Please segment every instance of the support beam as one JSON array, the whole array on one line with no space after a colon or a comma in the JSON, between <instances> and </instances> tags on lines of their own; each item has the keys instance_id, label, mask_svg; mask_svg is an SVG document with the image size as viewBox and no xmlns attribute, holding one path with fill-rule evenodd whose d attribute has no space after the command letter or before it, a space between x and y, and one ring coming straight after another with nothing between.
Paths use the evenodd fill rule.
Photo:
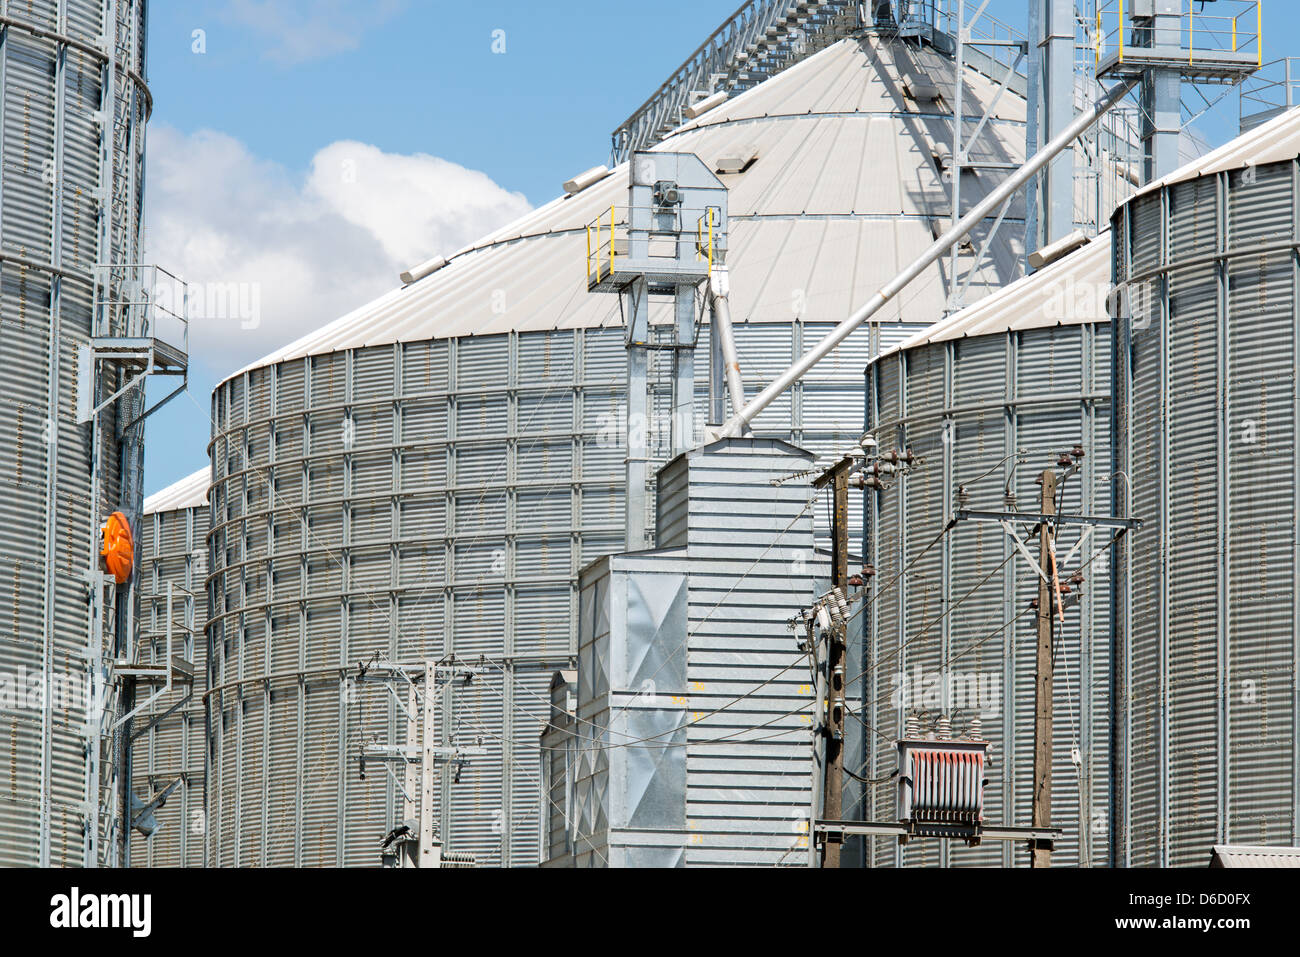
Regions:
<instances>
[{"instance_id":1,"label":"support beam","mask_svg":"<svg viewBox=\"0 0 1300 957\"><path fill-rule=\"evenodd\" d=\"M626 419L624 423L626 459L626 503L625 548L629 551L643 550L647 545L647 487L649 471L649 409L648 378L649 300L648 285L643 278L630 283L623 293L627 328L627 375L628 395Z\"/></svg>"},{"instance_id":2,"label":"support beam","mask_svg":"<svg viewBox=\"0 0 1300 957\"><path fill-rule=\"evenodd\" d=\"M1074 115L1074 69L1075 47L1074 5L1072 0L1031 0L1031 47L1029 122L1027 128L1027 156L1038 152L1067 126ZM1026 243L1026 256L1067 236L1074 229L1074 151L1071 147L1058 154L1036 178L1029 198Z\"/></svg>"},{"instance_id":3,"label":"support beam","mask_svg":"<svg viewBox=\"0 0 1300 957\"><path fill-rule=\"evenodd\" d=\"M729 305L729 277L725 267L715 268L709 283L713 321L713 333L723 364L723 372L733 414L740 414L744 407L744 388Z\"/></svg>"},{"instance_id":4,"label":"support beam","mask_svg":"<svg viewBox=\"0 0 1300 957\"><path fill-rule=\"evenodd\" d=\"M694 343L696 339L696 287L680 284L675 291L676 347L672 355L674 359L671 433L672 453L674 457L695 447L695 420L694 415L695 381Z\"/></svg>"}]
</instances>

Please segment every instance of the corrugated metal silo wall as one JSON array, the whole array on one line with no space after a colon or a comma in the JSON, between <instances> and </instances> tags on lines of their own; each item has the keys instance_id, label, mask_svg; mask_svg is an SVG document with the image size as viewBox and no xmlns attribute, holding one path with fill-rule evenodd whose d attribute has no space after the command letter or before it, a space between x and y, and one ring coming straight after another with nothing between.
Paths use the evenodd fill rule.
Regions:
<instances>
[{"instance_id":1,"label":"corrugated metal silo wall","mask_svg":"<svg viewBox=\"0 0 1300 957\"><path fill-rule=\"evenodd\" d=\"M1297 763L1296 486L1297 365L1296 162L1285 162L1208 175L1162 188L1132 202L1116 214L1116 280L1128 293L1115 344L1123 441L1117 448L1117 467L1132 476L1132 495L1116 501L1145 523L1121 554L1117 652L1122 657L1117 759L1123 776L1117 797L1120 863L1136 865L1202 865L1213 843L1290 845L1296 841L1300 780Z\"/></svg>"},{"instance_id":2,"label":"corrugated metal silo wall","mask_svg":"<svg viewBox=\"0 0 1300 957\"><path fill-rule=\"evenodd\" d=\"M146 514L139 535L141 610L141 661L161 663L166 660L166 631L168 611L168 583L172 585L173 652L195 665L195 683L192 696L184 704L185 688L162 697L134 720L137 730L161 717L162 721L138 739L134 747L132 785L137 796L144 800L180 778L181 785L154 814L161 828L149 839L132 832L131 866L164 867L199 867L203 865L205 742L203 695L206 685L207 645L203 630L207 619L206 577L208 564L206 539L209 525L208 506Z\"/></svg>"},{"instance_id":3,"label":"corrugated metal silo wall","mask_svg":"<svg viewBox=\"0 0 1300 957\"><path fill-rule=\"evenodd\" d=\"M1110 325L1081 324L972 337L924 345L880 359L868 369L868 426L876 431L882 451L909 448L922 460L889 490L869 493L864 552L876 568L864 652L855 663L850 691L877 734L866 734L858 759L870 784L864 797L846 801L845 818L896 821L895 740L907 713L915 708L936 715L942 708L932 691L951 675L960 730L978 709L991 748L985 817L992 824L1029 825L1033 750L1035 623L1031 613L1005 628L1037 597L1037 579L998 525L962 522L940 539L960 486L968 486L970 508L1003 511L1005 488L1014 488L1018 510L1037 512L1040 492L1036 477L1076 444L1085 449L1082 471L1065 484L1063 507L1067 513L1103 514L1109 505L1110 437ZM1108 552L1087 568L1081 605L1069 611L1059 642L1054 696L1053 823L1066 829L1053 860L1063 864L1081 863L1080 837L1087 837L1083 858L1096 866L1108 865L1110 640ZM991 843L972 849L956 842L918 841L901 848L894 839L877 839L863 849L869 866L1027 865L1019 845ZM1108 538L1102 533L1083 545L1071 568L1084 563ZM1080 530L1065 527L1057 542L1062 558L1077 543ZM1070 760L1074 746L1084 757L1082 777ZM1024 449L1026 464L1015 466L1015 452Z\"/></svg>"},{"instance_id":4,"label":"corrugated metal silo wall","mask_svg":"<svg viewBox=\"0 0 1300 957\"><path fill-rule=\"evenodd\" d=\"M214 393L211 665L215 689L210 704L209 865L289 864L367 866L379 863L375 847L399 809L393 789L378 775L360 781L356 758L362 739L398 740L398 719L379 689L340 684L345 671L381 651L400 663L452 654L485 662L491 673L444 694L444 736L489 750L464 770L459 785L444 779L441 831L447 850L475 852L481 863L536 864L542 827L537 740L549 706L549 680L558 667L573 667L578 571L594 558L623 550L625 473L620 414L625 404L626 359L621 328L512 334L381 346L287 362L235 377ZM921 327L899 324L861 331L757 421L755 430L824 454L843 450L861 435L862 371L874 349L899 341ZM738 324L738 347L749 389L765 383L823 335L833 323ZM697 419L704 421L709 345L705 327L696 346Z\"/></svg>"},{"instance_id":5,"label":"corrugated metal silo wall","mask_svg":"<svg viewBox=\"0 0 1300 957\"><path fill-rule=\"evenodd\" d=\"M9 611L0 622L0 674L12 683L31 676L48 687L85 687L89 638L85 577L98 555L93 545L98 523L114 509L138 512L140 504L120 501L120 445L110 438L92 450L89 427L75 423L77 350L90 334L93 266L98 258L101 174L101 125L95 114L102 109L107 0L33 0L8 6L0 46L0 161L0 531L0 572ZM96 792L88 787L85 696L52 696L50 713L0 692L0 738L8 756L0 765L0 866L31 865L79 866L85 863L85 801ZM142 191L145 94L116 137L132 172L113 220L113 262L136 261ZM145 3L118 0L118 35L131 61L118 89L143 88ZM99 457L104 483L101 501L91 503L91 462Z\"/></svg>"}]
</instances>

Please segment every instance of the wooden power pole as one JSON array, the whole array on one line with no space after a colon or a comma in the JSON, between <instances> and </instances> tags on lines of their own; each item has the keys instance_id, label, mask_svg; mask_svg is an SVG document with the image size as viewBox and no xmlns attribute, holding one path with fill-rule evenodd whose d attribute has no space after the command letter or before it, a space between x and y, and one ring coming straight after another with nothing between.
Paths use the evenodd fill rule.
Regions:
<instances>
[{"instance_id":1,"label":"wooden power pole","mask_svg":"<svg viewBox=\"0 0 1300 957\"><path fill-rule=\"evenodd\" d=\"M1032 811L1032 825L1037 828L1051 827L1052 704L1054 669L1053 642L1053 582L1055 578L1052 527L1044 520L1039 527L1040 563L1041 574L1039 582L1037 617L1037 641L1035 683L1036 690ZM1041 515L1054 516L1058 477L1053 470L1046 470L1040 475L1041 493ZM1031 868L1049 868L1052 845L1051 840L1032 840L1031 845Z\"/></svg>"},{"instance_id":2,"label":"wooden power pole","mask_svg":"<svg viewBox=\"0 0 1300 957\"><path fill-rule=\"evenodd\" d=\"M825 755L821 816L824 820L840 821L842 814L845 702L845 673L847 624L843 627L835 626L827 637L828 644L826 666L827 690L826 713L824 717ZM830 487L833 495L832 543L832 587L848 597L848 478L853 466L853 459L845 458L829 470L813 484L819 488ZM821 849L820 866L830 868L841 867L842 833L826 833Z\"/></svg>"}]
</instances>

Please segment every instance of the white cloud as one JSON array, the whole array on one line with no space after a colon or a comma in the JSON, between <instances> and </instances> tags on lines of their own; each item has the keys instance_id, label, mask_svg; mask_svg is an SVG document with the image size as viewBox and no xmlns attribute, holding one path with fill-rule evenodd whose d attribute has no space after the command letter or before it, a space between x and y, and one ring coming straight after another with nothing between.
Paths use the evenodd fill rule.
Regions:
<instances>
[{"instance_id":1,"label":"white cloud","mask_svg":"<svg viewBox=\"0 0 1300 957\"><path fill-rule=\"evenodd\" d=\"M399 271L433 256L449 254L529 210L523 195L506 191L485 175L432 156L388 154L373 146L354 142L334 143L317 153L305 177L253 155L240 141L219 132L201 131L188 136L162 125L151 127L145 225L146 261L158 263L192 284L191 351L196 361L220 374L230 372L397 287Z\"/></svg>"},{"instance_id":2,"label":"white cloud","mask_svg":"<svg viewBox=\"0 0 1300 957\"><path fill-rule=\"evenodd\" d=\"M407 6L405 0L229 0L222 14L227 21L250 30L264 44L264 57L287 66L327 57L358 48L363 33L385 23Z\"/></svg>"},{"instance_id":3,"label":"white cloud","mask_svg":"<svg viewBox=\"0 0 1300 957\"><path fill-rule=\"evenodd\" d=\"M487 175L428 154L388 155L372 145L342 140L316 153L308 186L309 193L354 225L363 227L378 236L387 255L409 266L430 258L430 250L450 251L482 235L481 223L503 224L529 211L523 195L502 190ZM466 236L466 223L476 224L470 236Z\"/></svg>"}]
</instances>

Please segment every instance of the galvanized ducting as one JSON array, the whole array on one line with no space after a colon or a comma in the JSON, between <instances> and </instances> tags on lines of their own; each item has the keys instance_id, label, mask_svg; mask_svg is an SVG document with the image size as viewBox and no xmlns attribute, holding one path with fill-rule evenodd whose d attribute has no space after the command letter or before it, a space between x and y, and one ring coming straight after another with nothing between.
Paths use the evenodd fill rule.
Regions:
<instances>
[{"instance_id":1,"label":"galvanized ducting","mask_svg":"<svg viewBox=\"0 0 1300 957\"><path fill-rule=\"evenodd\" d=\"M1115 214L1116 343L1117 469L1132 480L1116 490L1116 506L1145 523L1121 551L1117 579L1116 863L1127 865L1200 866L1214 844L1295 844L1300 813L1300 765L1297 761L1297 519L1297 376L1298 364L1296 247L1300 226L1296 155L1300 153L1300 113L1291 111L1144 191Z\"/></svg>"},{"instance_id":2,"label":"galvanized ducting","mask_svg":"<svg viewBox=\"0 0 1300 957\"><path fill-rule=\"evenodd\" d=\"M399 743L405 724L381 687L351 681L359 665L383 656L403 666L451 655L483 665L488 673L442 691L443 741L488 750L440 779L440 833L445 851L474 853L481 864L536 864L544 822L537 740L550 712L552 674L574 665L579 571L599 556L624 551L626 359L617 301L586 294L583 282L584 225L626 199L626 169L554 202L453 256L439 269L227 378L213 396L209 732L208 865L379 865L378 843L401 809L401 797L379 766L359 776L362 743ZM722 175L731 193L728 266L740 361L749 390L767 384L929 243L948 196L929 144L951 138L951 120L939 107L905 99L887 40L842 41L686 125L658 148L695 153L711 163L745 145L758 156L743 172ZM755 422L756 432L826 456L841 452L862 433L861 370L872 356L932 322L948 299L947 273L935 266L875 324L852 337ZM971 300L999 287L1020 267L1017 230L1004 227L980 265L971 249L960 254L960 278L973 271ZM1023 100L1003 96L979 141L985 159L1023 160ZM666 458L673 355L652 352L652 457L660 465ZM695 347L696 421L708 418L709 331L705 322ZM965 95L988 106L995 85L972 73ZM966 185L972 204L999 179L995 171ZM863 169L863 156L881 156L880 168Z\"/></svg>"},{"instance_id":3,"label":"galvanized ducting","mask_svg":"<svg viewBox=\"0 0 1300 957\"><path fill-rule=\"evenodd\" d=\"M0 576L5 614L0 617L0 854L0 866L95 864L103 856L98 759L113 760L96 727L88 739L87 691L92 661L97 668L116 640L131 592L119 590L123 616L105 615L103 645L88 616L88 575L97 565L99 524L115 509L137 519L141 502L122 499L121 468L139 466L138 455L123 455L111 409L101 417L103 438L93 448L90 427L76 423L78 349L90 336L95 264L138 262L145 122L150 100L143 81L146 17L144 0L33 0L6 6L0 33L0 466ZM99 470L100 493L92 502L92 466ZM116 76L112 97L104 95L109 75Z\"/></svg>"},{"instance_id":4,"label":"galvanized ducting","mask_svg":"<svg viewBox=\"0 0 1300 957\"><path fill-rule=\"evenodd\" d=\"M809 665L789 624L825 587L829 564L813 558L813 517L819 499L811 486L812 455L781 441L730 438L675 457L659 474L659 538L656 550L612 555L583 569L580 584L578 685L566 803L549 808L552 833L565 825L569 838L561 860L576 867L803 866L809 857L807 820L813 764L809 736L814 704Z\"/></svg>"},{"instance_id":5,"label":"galvanized ducting","mask_svg":"<svg viewBox=\"0 0 1300 957\"><path fill-rule=\"evenodd\" d=\"M133 728L142 735L134 744L132 788L141 801L174 786L164 805L152 812L160 828L148 839L138 832L132 833L131 864L138 867L202 867L206 818L204 806L205 742L203 691L206 686L207 552L209 471L205 469L146 499L138 538L140 609L140 661L157 664L166 661L169 618L173 654L194 665L194 687L179 687L160 698L135 718Z\"/></svg>"},{"instance_id":6,"label":"galvanized ducting","mask_svg":"<svg viewBox=\"0 0 1300 957\"><path fill-rule=\"evenodd\" d=\"M851 691L865 720L848 722L856 736L846 755L867 785L848 784L844 817L879 822L896 821L895 739L904 737L906 717L914 710L952 714L958 732L978 713L989 742L984 818L992 825L1029 825L1033 755L1035 620L1028 603L1037 597L1038 577L999 525L965 522L940 535L957 508L1038 513L1041 498L1036 478L1076 445L1083 448L1082 470L1065 484L1061 508L1072 514L1106 514L1110 504L1110 332L1105 313L1110 243L1106 233L1080 250L935 326L872 363L867 371L867 424L885 452L910 450L919 460L887 490L868 491L864 554L874 567L864 646L851 652ZM1111 673L1108 551L1085 571L1080 604L1068 610L1058 636L1054 705L1052 819L1066 831L1052 860L1062 864L1109 865L1109 712ZM884 838L866 842L862 852L867 866L1026 865L1022 845L987 843L973 849L954 841L919 840L904 846ZM1109 539L1101 529L1064 571L1076 569ZM1079 528L1062 528L1057 544L1062 560L1078 541ZM1033 523L1015 525L1023 540Z\"/></svg>"}]
</instances>

